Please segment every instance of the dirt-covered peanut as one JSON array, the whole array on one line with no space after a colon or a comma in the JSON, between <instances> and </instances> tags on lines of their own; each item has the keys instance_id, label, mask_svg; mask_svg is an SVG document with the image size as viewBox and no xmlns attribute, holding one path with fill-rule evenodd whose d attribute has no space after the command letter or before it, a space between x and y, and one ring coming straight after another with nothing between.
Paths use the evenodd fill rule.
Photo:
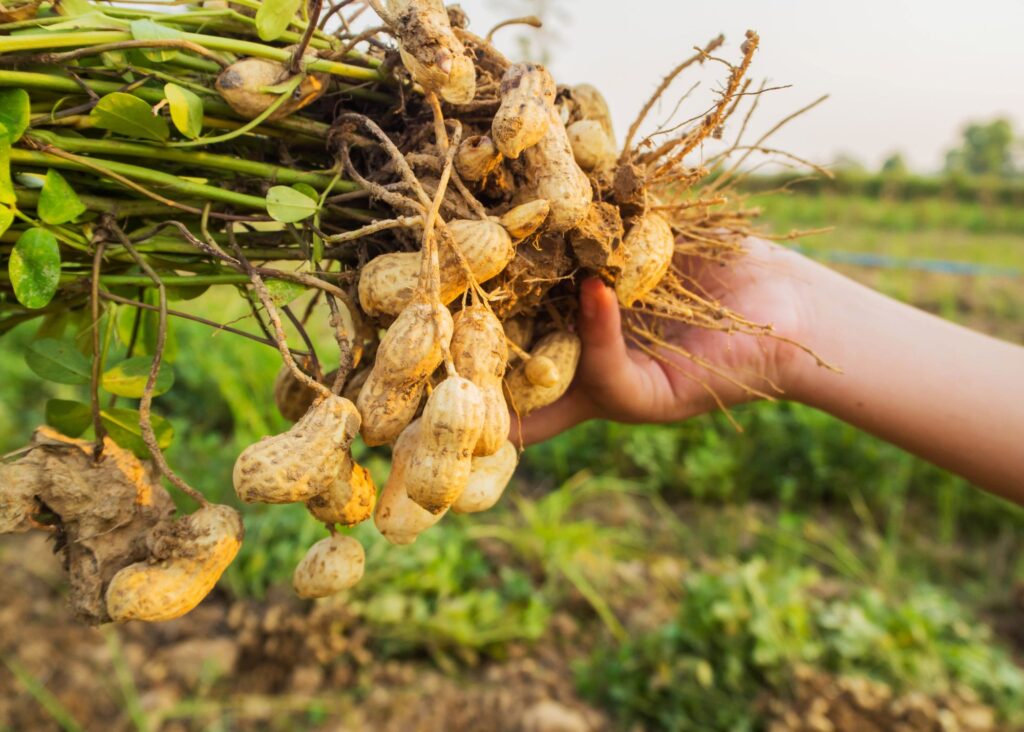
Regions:
<instances>
[{"instance_id":1,"label":"dirt-covered peanut","mask_svg":"<svg viewBox=\"0 0 1024 732\"><path fill-rule=\"evenodd\" d=\"M480 389L485 405L485 424L472 454L479 456L493 454L507 439L510 426L510 417L505 402L502 389L502 379L508 365L508 349L502 324L494 314L484 305L475 305L456 313L451 349L454 365L459 375L471 381Z\"/></svg>"},{"instance_id":2,"label":"dirt-covered peanut","mask_svg":"<svg viewBox=\"0 0 1024 732\"><path fill-rule=\"evenodd\" d=\"M437 514L447 509L458 497L468 482L473 453L485 423L486 407L482 392L471 380L458 376L451 376L440 383L430 396L423 411L419 438L413 445L405 477L405 487L409 498L429 512Z\"/></svg>"},{"instance_id":3,"label":"dirt-covered peanut","mask_svg":"<svg viewBox=\"0 0 1024 732\"><path fill-rule=\"evenodd\" d=\"M336 479L326 491L306 502L307 508L316 519L327 524L339 524L347 526L353 526L366 520L372 515L377 495L376 486L368 470L349 458Z\"/></svg>"},{"instance_id":4,"label":"dirt-covered peanut","mask_svg":"<svg viewBox=\"0 0 1024 732\"><path fill-rule=\"evenodd\" d=\"M240 499L248 503L257 502L274 504L307 501L328 489L344 466L350 445L360 428L360 415L353 403L343 397L332 395L319 398L301 419L287 432L265 438L245 449L236 461L233 472L234 487Z\"/></svg>"},{"instance_id":5,"label":"dirt-covered peanut","mask_svg":"<svg viewBox=\"0 0 1024 732\"><path fill-rule=\"evenodd\" d=\"M406 491L406 479L410 460L415 444L419 441L422 425L422 419L416 419L406 428L397 439L393 450L391 470L380 496L374 516L375 526L388 542L398 545L407 545L413 543L420 534L436 524L445 515L445 511L435 514L424 509L409 498Z\"/></svg>"},{"instance_id":6,"label":"dirt-covered peanut","mask_svg":"<svg viewBox=\"0 0 1024 732\"><path fill-rule=\"evenodd\" d=\"M244 532L240 514L229 506L208 505L166 526L155 529L149 539L150 559L123 567L111 580L106 591L107 612L114 621L140 620L150 622L166 621L182 616L198 605L212 589L224 571L234 559L240 547Z\"/></svg>"},{"instance_id":7,"label":"dirt-covered peanut","mask_svg":"<svg viewBox=\"0 0 1024 732\"><path fill-rule=\"evenodd\" d=\"M492 139L485 135L473 135L462 140L455 155L454 164L459 175L463 180L473 183L481 182L494 172L501 163L502 157Z\"/></svg>"},{"instance_id":8,"label":"dirt-covered peanut","mask_svg":"<svg viewBox=\"0 0 1024 732\"><path fill-rule=\"evenodd\" d=\"M437 332L434 307L422 297L406 306L384 336L378 348L374 365L357 399L357 405L363 419L362 434L365 443L372 446L393 442L413 418L419 406L427 378L441 363L443 354L442 347L451 343L453 323L447 308L440 308L441 332Z\"/></svg>"},{"instance_id":9,"label":"dirt-covered peanut","mask_svg":"<svg viewBox=\"0 0 1024 732\"><path fill-rule=\"evenodd\" d=\"M620 304L625 307L630 307L657 286L669 269L675 249L675 239L670 226L666 220L656 213L649 212L636 221L626 234L621 245L613 255L610 264L618 268L619 273L615 280L615 291Z\"/></svg>"},{"instance_id":10,"label":"dirt-covered peanut","mask_svg":"<svg viewBox=\"0 0 1024 732\"><path fill-rule=\"evenodd\" d=\"M236 62L222 71L215 82L216 91L239 116L251 120L263 114L281 95L265 91L266 88L278 86L290 79L291 74L285 64L264 58L248 57ZM324 94L329 87L329 75L313 73L307 75L283 103L269 116L269 120L282 119L307 106Z\"/></svg>"},{"instance_id":11,"label":"dirt-covered peanut","mask_svg":"<svg viewBox=\"0 0 1024 732\"><path fill-rule=\"evenodd\" d=\"M36 17L39 7L41 4L41 0L32 0L29 2L11 2L0 4L0 24L12 23L31 19Z\"/></svg>"},{"instance_id":12,"label":"dirt-covered peanut","mask_svg":"<svg viewBox=\"0 0 1024 732\"><path fill-rule=\"evenodd\" d=\"M293 573L292 585L299 598L310 599L326 597L350 588L357 584L363 577L365 566L365 553L361 544L354 538L340 534L335 534L315 543L296 567Z\"/></svg>"},{"instance_id":13,"label":"dirt-covered peanut","mask_svg":"<svg viewBox=\"0 0 1024 732\"><path fill-rule=\"evenodd\" d=\"M576 161L564 124L556 113L552 112L547 133L541 141L523 152L523 173L525 180L516 193L514 200L519 203L540 199L548 200L550 211L545 224L546 229L554 233L563 233L575 227L584 217L593 199L593 190L589 178Z\"/></svg>"},{"instance_id":14,"label":"dirt-covered peanut","mask_svg":"<svg viewBox=\"0 0 1024 732\"><path fill-rule=\"evenodd\" d=\"M506 229L495 221L477 220L454 220L447 224L452 239L439 239L440 293L441 301L445 304L452 302L470 287L466 265L478 283L484 283L499 274L515 256L515 244ZM421 254L417 252L395 252L378 256L365 265L360 274L358 289L360 304L368 315L395 315L402 312L418 291L421 266ZM465 260L464 265L453 247L457 248Z\"/></svg>"},{"instance_id":15,"label":"dirt-covered peanut","mask_svg":"<svg viewBox=\"0 0 1024 732\"><path fill-rule=\"evenodd\" d=\"M464 46L452 30L449 17L442 0L388 0L387 6L393 20L392 29L397 38L402 62L414 80L427 90L438 93L442 99L453 104L467 104L473 100L476 90L476 69Z\"/></svg>"},{"instance_id":16,"label":"dirt-covered peanut","mask_svg":"<svg viewBox=\"0 0 1024 732\"><path fill-rule=\"evenodd\" d=\"M559 368L551 358L541 355L530 358L524 365L524 373L528 381L535 386L546 387L551 387L557 385L560 380Z\"/></svg>"},{"instance_id":17,"label":"dirt-covered peanut","mask_svg":"<svg viewBox=\"0 0 1024 732\"><path fill-rule=\"evenodd\" d=\"M514 241L522 240L536 232L545 221L550 211L550 204L544 198L514 206L499 218L499 223L504 227Z\"/></svg>"},{"instance_id":18,"label":"dirt-covered peanut","mask_svg":"<svg viewBox=\"0 0 1024 732\"><path fill-rule=\"evenodd\" d=\"M556 86L549 72L541 65L530 63L519 63L509 67L502 78L499 91L502 101L492 121L491 136L499 151L508 158L517 159L523 151L539 143L547 134L552 118L556 116L554 104L556 92Z\"/></svg>"},{"instance_id":19,"label":"dirt-covered peanut","mask_svg":"<svg viewBox=\"0 0 1024 732\"><path fill-rule=\"evenodd\" d=\"M577 335L564 331L555 331L541 338L530 352L531 356L530 360L518 366L509 373L505 383L509 404L518 415L523 416L554 402L564 394L574 378L582 348L581 341ZM541 358L553 365L558 378L554 383L545 386L531 382L526 373L529 364Z\"/></svg>"},{"instance_id":20,"label":"dirt-covered peanut","mask_svg":"<svg viewBox=\"0 0 1024 732\"><path fill-rule=\"evenodd\" d=\"M570 124L567 128L567 132L574 155L576 161L583 170L589 172L598 172L610 170L616 163L618 154L612 141L599 121L584 119Z\"/></svg>"},{"instance_id":21,"label":"dirt-covered peanut","mask_svg":"<svg viewBox=\"0 0 1024 732\"><path fill-rule=\"evenodd\" d=\"M518 452L512 442L507 440L491 455L473 458L469 480L466 487L450 509L455 513L476 513L488 510L497 503L508 484L515 470L518 460Z\"/></svg>"}]
</instances>

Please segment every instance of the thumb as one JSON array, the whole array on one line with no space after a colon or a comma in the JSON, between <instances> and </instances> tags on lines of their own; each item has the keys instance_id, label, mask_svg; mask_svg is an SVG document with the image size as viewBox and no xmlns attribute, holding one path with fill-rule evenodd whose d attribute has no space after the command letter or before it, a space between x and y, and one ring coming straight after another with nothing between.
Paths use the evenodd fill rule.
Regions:
<instances>
[{"instance_id":1,"label":"thumb","mask_svg":"<svg viewBox=\"0 0 1024 732\"><path fill-rule=\"evenodd\" d=\"M580 298L580 316L578 326L579 333L583 346L582 358L588 371L600 373L607 369L614 369L628 365L629 360L626 346L621 329L621 318L618 301L613 290L606 286L599 278L592 278L582 282Z\"/></svg>"}]
</instances>

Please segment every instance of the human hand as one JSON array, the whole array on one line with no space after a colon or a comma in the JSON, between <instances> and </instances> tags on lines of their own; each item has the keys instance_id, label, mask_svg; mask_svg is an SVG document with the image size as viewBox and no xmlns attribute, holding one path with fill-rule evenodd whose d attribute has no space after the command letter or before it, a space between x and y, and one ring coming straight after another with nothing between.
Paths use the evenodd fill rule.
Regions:
<instances>
[{"instance_id":1,"label":"human hand","mask_svg":"<svg viewBox=\"0 0 1024 732\"><path fill-rule=\"evenodd\" d=\"M744 241L745 256L724 266L692 258L680 259L676 264L695 281L707 296L750 322L771 324L774 338L668 322L663 334L664 345L628 344L622 330L622 317L614 291L595 278L582 283L578 327L584 349L574 382L561 400L524 418L518 435L519 420L513 419L513 440L528 444L542 441L588 419L598 418L630 423L661 423L682 420L722 406L729 406L765 396L782 395L798 382L802 368L815 362L794 344L806 336L810 319L806 294L817 266L792 251L764 240L751 238Z\"/></svg>"}]
</instances>

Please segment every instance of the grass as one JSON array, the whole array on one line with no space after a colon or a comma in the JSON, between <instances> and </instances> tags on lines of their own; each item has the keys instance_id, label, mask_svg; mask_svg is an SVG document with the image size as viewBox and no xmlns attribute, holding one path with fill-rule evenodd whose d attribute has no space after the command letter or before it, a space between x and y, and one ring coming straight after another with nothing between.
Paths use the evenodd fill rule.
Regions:
<instances>
[{"instance_id":1,"label":"grass","mask_svg":"<svg viewBox=\"0 0 1024 732\"><path fill-rule=\"evenodd\" d=\"M953 682L969 683L1008 716L1021 693L1001 640L990 636L980 620L1009 602L1010 588L1024 580L1024 512L820 412L792 404L762 404L736 409L741 435L719 414L664 427L588 423L526 453L516 484L500 508L481 516L449 517L407 549L389 546L366 524L353 532L367 546L368 575L346 598L357 620L370 626L378 656L429 657L442 668L471 667L486 658L500 658L508 646L545 639L555 613L571 612L589 628L580 687L613 713L668 729L688 718L711 730L755 722L749 699L766 690L783 694L789 666L806 660L838 673L868 674L902 688L932 689ZM189 323L176 323L175 389L155 402L176 428L169 461L213 500L235 504L230 468L243 446L287 427L272 405L271 386L280 364L276 351ZM837 231L805 240L810 252L850 251L974 262L1024 270L1024 213L1006 208L928 199L899 203L857 197L759 196L774 231L837 225ZM848 269L886 292L949 317L1013 339L1024 333L1024 300L1019 279ZM246 508L247 540L222 584L237 596L262 596L274 585L288 584L293 566L323 531L300 506ZM83 387L40 385L20 356L36 329L29 323L0 339L0 451L15 449L42 420L46 398L85 398ZM228 291L176 305L194 311L214 309L227 321L246 316L246 304ZM358 457L380 481L387 474L387 452L358 446ZM668 556L685 568L680 578L658 583L635 569L651 572ZM313 333L324 362L333 358L331 336L323 326ZM44 688L30 687L58 721L62 710ZM653 629L636 619L663 605L669 612ZM818 595L822 583L840 586L840 598L826 602ZM116 676L131 712L133 688L121 669Z\"/></svg>"}]
</instances>

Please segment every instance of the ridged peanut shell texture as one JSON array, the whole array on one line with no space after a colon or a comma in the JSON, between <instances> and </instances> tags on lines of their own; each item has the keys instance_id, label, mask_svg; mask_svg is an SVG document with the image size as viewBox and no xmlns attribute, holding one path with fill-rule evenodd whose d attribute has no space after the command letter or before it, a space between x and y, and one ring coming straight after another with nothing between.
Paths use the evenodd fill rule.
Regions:
<instances>
[{"instance_id":1,"label":"ridged peanut shell texture","mask_svg":"<svg viewBox=\"0 0 1024 732\"><path fill-rule=\"evenodd\" d=\"M222 71L215 82L216 90L228 105L240 116L247 119L253 119L264 113L281 95L266 92L261 89L275 86L290 79L290 74L284 64L263 58L249 57L236 62ZM305 107L323 95L328 89L329 77L322 74L309 74L279 107L269 116L269 120L282 119Z\"/></svg>"},{"instance_id":2,"label":"ridged peanut shell texture","mask_svg":"<svg viewBox=\"0 0 1024 732\"><path fill-rule=\"evenodd\" d=\"M434 389L424 408L419 438L414 444L405 476L405 487L409 498L429 512L437 514L447 509L459 496L467 484L471 468L473 452L482 431L486 415L485 402L480 390L469 380L458 376L450 376Z\"/></svg>"},{"instance_id":3,"label":"ridged peanut shell texture","mask_svg":"<svg viewBox=\"0 0 1024 732\"><path fill-rule=\"evenodd\" d=\"M426 89L437 93L446 101L453 104L466 104L472 101L476 92L476 73L474 65L464 46L452 30L447 12L441 0L389 0L388 8L395 21L392 29L398 37L401 61L413 78Z\"/></svg>"},{"instance_id":4,"label":"ridged peanut shell texture","mask_svg":"<svg viewBox=\"0 0 1024 732\"><path fill-rule=\"evenodd\" d=\"M256 502L275 504L306 501L327 490L345 465L349 447L360 427L360 415L352 401L333 395L319 399L288 432L266 438L248 447L236 460L233 473L234 487L240 499L247 503Z\"/></svg>"},{"instance_id":5,"label":"ridged peanut shell texture","mask_svg":"<svg viewBox=\"0 0 1024 732\"><path fill-rule=\"evenodd\" d=\"M531 361L518 366L510 372L505 382L510 405L521 417L554 402L564 394L574 378L582 348L581 341L577 335L564 331L556 331L541 338L531 351ZM550 372L550 365L554 366L554 372L543 381L551 385L534 384L527 376L527 365L539 359L544 359L549 363L544 363L545 371ZM551 375L557 375L556 379L551 383Z\"/></svg>"},{"instance_id":6,"label":"ridged peanut shell texture","mask_svg":"<svg viewBox=\"0 0 1024 732\"><path fill-rule=\"evenodd\" d=\"M450 508L455 513L478 513L492 508L499 500L512 477L518 462L518 452L512 442L506 440L494 454L488 456L474 457L467 485L459 497Z\"/></svg>"},{"instance_id":7,"label":"ridged peanut shell texture","mask_svg":"<svg viewBox=\"0 0 1024 732\"><path fill-rule=\"evenodd\" d=\"M306 502L307 508L316 519L327 524L338 524L352 526L364 521L372 515L377 495L376 486L368 470L349 458L336 479L326 491Z\"/></svg>"},{"instance_id":8,"label":"ridged peanut shell texture","mask_svg":"<svg viewBox=\"0 0 1024 732\"><path fill-rule=\"evenodd\" d=\"M386 540L395 545L407 545L413 543L419 535L437 523L444 516L445 511L434 514L424 509L409 498L406 489L406 480L412 452L420 437L423 419L417 419L410 424L397 439L393 450L391 470L387 481L381 493L374 516L375 526Z\"/></svg>"},{"instance_id":9,"label":"ridged peanut shell texture","mask_svg":"<svg viewBox=\"0 0 1024 732\"><path fill-rule=\"evenodd\" d=\"M568 125L567 132L575 159L581 168L585 171L602 171L610 169L616 162L618 155L613 142L607 134L599 120L581 120Z\"/></svg>"},{"instance_id":10,"label":"ridged peanut shell texture","mask_svg":"<svg viewBox=\"0 0 1024 732\"><path fill-rule=\"evenodd\" d=\"M357 584L363 576L365 568L365 553L361 544L354 538L340 534L336 534L319 541L312 546L295 569L293 575L293 587L299 598L310 599L326 597L350 588Z\"/></svg>"},{"instance_id":11,"label":"ridged peanut shell texture","mask_svg":"<svg viewBox=\"0 0 1024 732\"><path fill-rule=\"evenodd\" d=\"M517 192L516 201L520 203L543 198L549 202L550 209L545 228L555 233L563 233L573 228L584 218L593 199L593 191L589 178L576 161L565 126L553 111L547 133L541 141L523 152L525 181Z\"/></svg>"},{"instance_id":12,"label":"ridged peanut shell texture","mask_svg":"<svg viewBox=\"0 0 1024 732\"><path fill-rule=\"evenodd\" d=\"M393 442L415 416L421 400L426 380L442 361L442 345L450 344L453 326L451 315L446 308L440 308L441 332L436 332L434 306L424 300L416 300L405 308L387 331L378 348L374 365L358 397L357 406L363 418L362 433L365 444L372 446Z\"/></svg>"},{"instance_id":13,"label":"ridged peanut shell texture","mask_svg":"<svg viewBox=\"0 0 1024 732\"><path fill-rule=\"evenodd\" d=\"M501 103L492 121L491 136L500 152L508 158L517 159L523 151L539 143L546 135L555 111L554 103L557 90L550 73L542 66L530 62L511 65L504 74L500 86Z\"/></svg>"},{"instance_id":14,"label":"ridged peanut shell texture","mask_svg":"<svg viewBox=\"0 0 1024 732\"><path fill-rule=\"evenodd\" d=\"M647 213L637 221L627 233L612 259L611 264L619 268L620 272L615 281L615 291L620 304L625 307L630 307L656 287L668 272L675 249L674 235L667 221L656 213Z\"/></svg>"},{"instance_id":15,"label":"ridged peanut shell texture","mask_svg":"<svg viewBox=\"0 0 1024 732\"><path fill-rule=\"evenodd\" d=\"M484 401L485 411L484 425L473 454L477 456L490 455L497 451L507 439L510 426L510 417L502 390L502 379L508 364L508 349L502 324L488 308L481 304L461 310L455 317L454 333L451 344L451 351L456 371L462 376L470 380L479 388Z\"/></svg>"},{"instance_id":16,"label":"ridged peanut shell texture","mask_svg":"<svg viewBox=\"0 0 1024 732\"><path fill-rule=\"evenodd\" d=\"M155 556L151 562L138 562L122 569L114 575L106 591L107 610L114 621L140 620L150 622L160 622L180 617L195 608L213 588L221 575L237 555L244 532L240 515L231 507L220 505L208 505L174 522L156 544Z\"/></svg>"},{"instance_id":17,"label":"ridged peanut shell texture","mask_svg":"<svg viewBox=\"0 0 1024 732\"><path fill-rule=\"evenodd\" d=\"M452 243L439 240L440 294L442 303L448 304L465 292L469 285L466 270L451 244L458 248L477 282L484 283L502 272L515 255L515 246L509 234L502 225L494 221L474 220L455 220L448 223L448 229L452 236ZM381 255L373 259L361 270L358 288L360 304L364 312L372 316L399 315L416 295L418 290L422 256L420 252L396 252Z\"/></svg>"}]
</instances>

